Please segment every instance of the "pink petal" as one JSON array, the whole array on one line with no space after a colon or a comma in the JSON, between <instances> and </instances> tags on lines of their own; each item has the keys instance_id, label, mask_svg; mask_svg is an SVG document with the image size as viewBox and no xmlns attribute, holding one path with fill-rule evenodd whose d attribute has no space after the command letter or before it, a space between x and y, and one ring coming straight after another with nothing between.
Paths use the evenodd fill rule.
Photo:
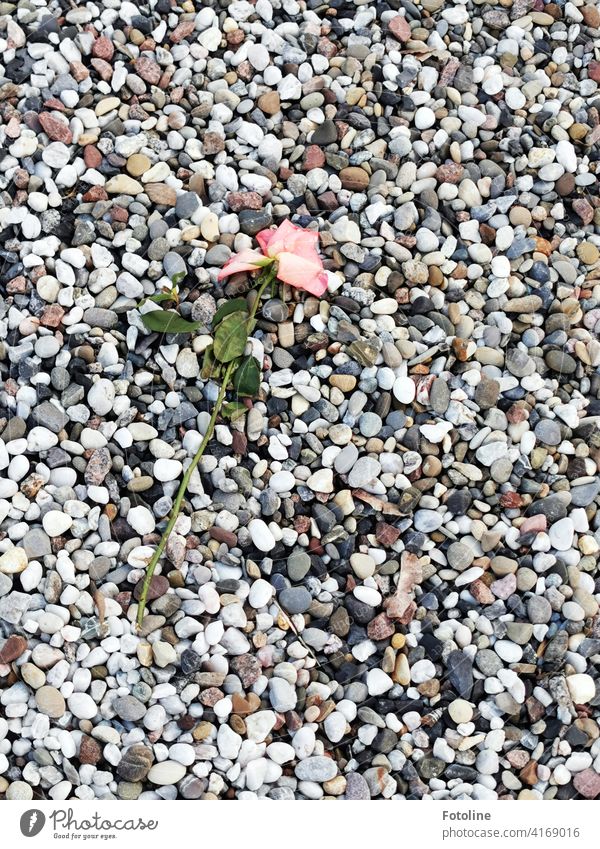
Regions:
<instances>
[{"instance_id":1,"label":"pink petal","mask_svg":"<svg viewBox=\"0 0 600 849\"><path fill-rule=\"evenodd\" d=\"M274 258L284 251L295 252L293 247L297 232L302 232L300 228L293 224L287 218L276 229L263 231L256 236L264 252Z\"/></svg>"},{"instance_id":2,"label":"pink petal","mask_svg":"<svg viewBox=\"0 0 600 849\"><path fill-rule=\"evenodd\" d=\"M240 272L247 271L256 271L264 259L264 255L259 251L247 249L231 257L220 271L218 275L218 281L227 276Z\"/></svg>"},{"instance_id":3,"label":"pink petal","mask_svg":"<svg viewBox=\"0 0 600 849\"><path fill-rule=\"evenodd\" d=\"M287 218L278 228L262 231L256 236L263 251L271 257L275 257L284 252L293 253L312 261L320 261L317 250L319 239L318 233L306 230L293 224Z\"/></svg>"},{"instance_id":4,"label":"pink petal","mask_svg":"<svg viewBox=\"0 0 600 849\"><path fill-rule=\"evenodd\" d=\"M313 261L320 261L317 250L319 239L318 233L295 227L294 232L287 241L286 250Z\"/></svg>"},{"instance_id":5,"label":"pink petal","mask_svg":"<svg viewBox=\"0 0 600 849\"><path fill-rule=\"evenodd\" d=\"M277 278L283 282L317 296L321 296L327 288L327 278L320 261L314 262L292 253L284 252L278 255L278 267Z\"/></svg>"},{"instance_id":6,"label":"pink petal","mask_svg":"<svg viewBox=\"0 0 600 849\"><path fill-rule=\"evenodd\" d=\"M257 235L257 239L264 253L279 261L278 278L284 282L319 296L327 289L327 279L317 248L319 237L317 233L297 226L286 219L277 228L262 231Z\"/></svg>"},{"instance_id":7,"label":"pink petal","mask_svg":"<svg viewBox=\"0 0 600 849\"><path fill-rule=\"evenodd\" d=\"M264 254L268 256L268 247L271 240L276 233L276 229L265 229L257 234L256 238Z\"/></svg>"},{"instance_id":8,"label":"pink petal","mask_svg":"<svg viewBox=\"0 0 600 849\"><path fill-rule=\"evenodd\" d=\"M326 292L328 284L327 274L322 270L304 286L305 290L316 297L321 297Z\"/></svg>"}]
</instances>

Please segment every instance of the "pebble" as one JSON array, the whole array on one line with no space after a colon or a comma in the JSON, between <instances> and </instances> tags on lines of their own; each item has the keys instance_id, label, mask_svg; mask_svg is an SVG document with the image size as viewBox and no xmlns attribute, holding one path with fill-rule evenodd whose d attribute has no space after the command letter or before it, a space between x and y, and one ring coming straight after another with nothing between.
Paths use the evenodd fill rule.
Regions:
<instances>
[{"instance_id":1,"label":"pebble","mask_svg":"<svg viewBox=\"0 0 600 849\"><path fill-rule=\"evenodd\" d=\"M175 761L166 760L151 767L146 778L153 784L158 785L170 785L175 784L183 778L186 773L186 767Z\"/></svg>"},{"instance_id":2,"label":"pebble","mask_svg":"<svg viewBox=\"0 0 600 849\"><path fill-rule=\"evenodd\" d=\"M337 767L335 763L332 759L321 756L313 756L300 761L295 768L295 773L298 779L302 781L313 781L319 783L332 779L337 773Z\"/></svg>"},{"instance_id":3,"label":"pebble","mask_svg":"<svg viewBox=\"0 0 600 849\"><path fill-rule=\"evenodd\" d=\"M273 588L265 579L259 579L252 584L249 595L249 602L255 609L259 609L265 606L270 600L273 593Z\"/></svg>"},{"instance_id":4,"label":"pebble","mask_svg":"<svg viewBox=\"0 0 600 849\"><path fill-rule=\"evenodd\" d=\"M26 551L19 546L10 548L0 556L0 572L7 575L18 574L23 572L28 567L28 559Z\"/></svg>"},{"instance_id":5,"label":"pebble","mask_svg":"<svg viewBox=\"0 0 600 849\"><path fill-rule=\"evenodd\" d=\"M140 505L140 506L131 508L127 515L128 524L137 532L142 535L151 533L155 527L155 521L153 516L148 508Z\"/></svg>"},{"instance_id":6,"label":"pebble","mask_svg":"<svg viewBox=\"0 0 600 849\"><path fill-rule=\"evenodd\" d=\"M79 719L84 720L88 720L92 719L97 715L98 709L96 704L90 695L86 693L75 693L68 698L67 702L68 708L73 715Z\"/></svg>"},{"instance_id":7,"label":"pebble","mask_svg":"<svg viewBox=\"0 0 600 849\"><path fill-rule=\"evenodd\" d=\"M458 725L470 722L473 717L473 708L469 703L463 699L455 699L449 706L448 711L453 721Z\"/></svg>"},{"instance_id":8,"label":"pebble","mask_svg":"<svg viewBox=\"0 0 600 849\"><path fill-rule=\"evenodd\" d=\"M58 510L51 510L44 515L42 522L44 530L49 537L56 537L60 536L70 529L73 523L73 518L65 514Z\"/></svg>"},{"instance_id":9,"label":"pebble","mask_svg":"<svg viewBox=\"0 0 600 849\"><path fill-rule=\"evenodd\" d=\"M260 552L267 552L271 550L275 547L275 539L267 524L263 520L255 519L249 523L249 530L253 543Z\"/></svg>"},{"instance_id":10,"label":"pebble","mask_svg":"<svg viewBox=\"0 0 600 849\"><path fill-rule=\"evenodd\" d=\"M309 609L312 599L311 595L305 587L293 587L292 588L284 589L279 596L279 600L283 608L290 614L300 614L305 612Z\"/></svg>"},{"instance_id":11,"label":"pebble","mask_svg":"<svg viewBox=\"0 0 600 849\"><path fill-rule=\"evenodd\" d=\"M571 675L567 677L567 685L572 699L575 704L585 704L593 700L596 694L596 688L594 679L589 675L584 673Z\"/></svg>"},{"instance_id":12,"label":"pebble","mask_svg":"<svg viewBox=\"0 0 600 849\"><path fill-rule=\"evenodd\" d=\"M129 695L117 698L114 703L114 708L120 719L131 722L135 722L141 719L146 713L146 706L134 696Z\"/></svg>"},{"instance_id":13,"label":"pebble","mask_svg":"<svg viewBox=\"0 0 600 849\"><path fill-rule=\"evenodd\" d=\"M35 700L37 708L41 713L53 719L58 719L64 715L66 708L65 699L58 689L52 686L43 686L36 690L35 696Z\"/></svg>"}]
</instances>

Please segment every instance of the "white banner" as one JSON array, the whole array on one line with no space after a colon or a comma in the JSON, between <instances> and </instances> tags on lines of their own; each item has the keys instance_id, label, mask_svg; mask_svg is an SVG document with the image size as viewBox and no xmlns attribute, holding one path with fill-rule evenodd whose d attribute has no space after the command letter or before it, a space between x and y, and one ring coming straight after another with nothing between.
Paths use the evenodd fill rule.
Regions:
<instances>
[{"instance_id":1,"label":"white banner","mask_svg":"<svg viewBox=\"0 0 600 849\"><path fill-rule=\"evenodd\" d=\"M130 849L179 849L215 845L222 849L265 849L270 846L279 849L324 849L329 845L352 849L366 849L378 842L392 849L404 849L408 846L455 849L485 845L485 849L532 849L544 846L548 849L571 849L596 846L598 806L582 801L444 803L440 802L345 802L334 804L319 802L241 802L242 808L199 802L74 802L56 803L35 800L27 803L13 802L2 807L2 836L0 845L9 849L46 849L68 845L126 847Z\"/></svg>"}]
</instances>

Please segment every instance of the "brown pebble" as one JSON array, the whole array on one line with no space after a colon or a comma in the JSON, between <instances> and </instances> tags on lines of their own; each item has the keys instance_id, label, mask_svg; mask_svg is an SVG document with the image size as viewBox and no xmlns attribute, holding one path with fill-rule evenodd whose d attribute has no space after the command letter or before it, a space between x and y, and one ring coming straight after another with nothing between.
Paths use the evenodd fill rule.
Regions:
<instances>
[{"instance_id":1,"label":"brown pebble","mask_svg":"<svg viewBox=\"0 0 600 849\"><path fill-rule=\"evenodd\" d=\"M362 191L367 188L369 181L369 176L363 168L352 166L342 169L338 174L344 188L353 191Z\"/></svg>"},{"instance_id":2,"label":"brown pebble","mask_svg":"<svg viewBox=\"0 0 600 849\"><path fill-rule=\"evenodd\" d=\"M102 753L101 747L99 743L91 737L84 735L81 740L79 755L80 762L83 764L91 764L95 765L101 759Z\"/></svg>"},{"instance_id":3,"label":"brown pebble","mask_svg":"<svg viewBox=\"0 0 600 849\"><path fill-rule=\"evenodd\" d=\"M600 776L593 768L588 768L574 775L573 784L578 793L586 799L594 799L600 795Z\"/></svg>"},{"instance_id":4,"label":"brown pebble","mask_svg":"<svg viewBox=\"0 0 600 849\"><path fill-rule=\"evenodd\" d=\"M229 547L237 546L237 537L234 533L218 527L213 527L210 529L209 534L212 538L229 546Z\"/></svg>"},{"instance_id":5,"label":"brown pebble","mask_svg":"<svg viewBox=\"0 0 600 849\"><path fill-rule=\"evenodd\" d=\"M37 690L35 694L35 700L39 711L44 714L53 719L58 719L64 715L66 707L65 700L59 690L54 687L48 685L44 685Z\"/></svg>"},{"instance_id":6,"label":"brown pebble","mask_svg":"<svg viewBox=\"0 0 600 849\"><path fill-rule=\"evenodd\" d=\"M144 190L152 202L162 206L175 207L177 197L175 189L162 183L148 183L144 185Z\"/></svg>"},{"instance_id":7,"label":"brown pebble","mask_svg":"<svg viewBox=\"0 0 600 849\"><path fill-rule=\"evenodd\" d=\"M165 595L169 588L169 581L165 576L159 575L154 575L151 580L146 600L151 601ZM143 579L136 584L134 591L134 597L137 601L140 598L143 586Z\"/></svg>"},{"instance_id":8,"label":"brown pebble","mask_svg":"<svg viewBox=\"0 0 600 849\"><path fill-rule=\"evenodd\" d=\"M10 635L0 650L0 663L7 664L19 658L27 648L27 641L24 637L16 635Z\"/></svg>"},{"instance_id":9,"label":"brown pebble","mask_svg":"<svg viewBox=\"0 0 600 849\"><path fill-rule=\"evenodd\" d=\"M274 115L278 113L281 107L279 94L275 91L271 91L261 95L258 99L257 105L261 111L268 115Z\"/></svg>"},{"instance_id":10,"label":"brown pebble","mask_svg":"<svg viewBox=\"0 0 600 849\"><path fill-rule=\"evenodd\" d=\"M134 177L138 177L144 174L151 166L151 161L147 155L139 153L130 156L127 161L126 166L127 172Z\"/></svg>"}]
</instances>

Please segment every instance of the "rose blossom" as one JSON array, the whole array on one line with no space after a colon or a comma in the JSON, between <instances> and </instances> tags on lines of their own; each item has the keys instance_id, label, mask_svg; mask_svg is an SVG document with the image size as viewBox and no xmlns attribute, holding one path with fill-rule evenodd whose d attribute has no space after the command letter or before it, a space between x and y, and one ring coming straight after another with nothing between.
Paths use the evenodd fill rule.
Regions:
<instances>
[{"instance_id":1,"label":"rose blossom","mask_svg":"<svg viewBox=\"0 0 600 849\"><path fill-rule=\"evenodd\" d=\"M319 238L317 233L303 229L286 220L276 229L266 229L258 233L256 237L263 251L245 250L231 257L219 274L218 279L243 271L255 271L273 262L277 262L277 278L288 285L304 290L316 296L321 296L327 288L327 277L321 260L317 252L317 247Z\"/></svg>"}]
</instances>

